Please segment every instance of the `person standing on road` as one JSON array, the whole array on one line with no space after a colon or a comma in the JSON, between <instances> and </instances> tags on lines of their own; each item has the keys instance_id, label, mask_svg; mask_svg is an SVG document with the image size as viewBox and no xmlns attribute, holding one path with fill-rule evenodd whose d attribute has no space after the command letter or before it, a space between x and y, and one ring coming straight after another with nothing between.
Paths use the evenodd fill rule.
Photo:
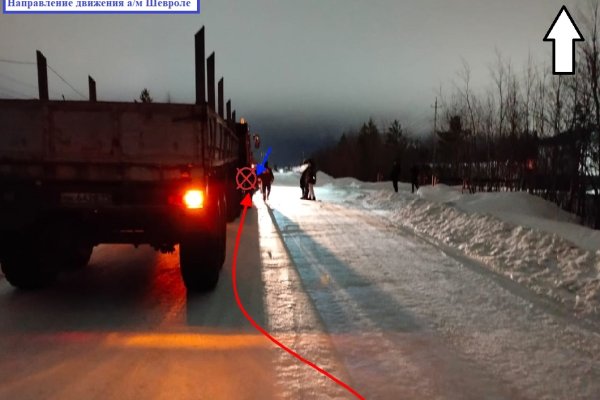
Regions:
<instances>
[{"instance_id":1,"label":"person standing on road","mask_svg":"<svg viewBox=\"0 0 600 400\"><path fill-rule=\"evenodd\" d=\"M300 186L302 193L301 199L306 200L308 197L308 182L309 166L307 166L302 173L300 179Z\"/></svg>"},{"instance_id":2,"label":"person standing on road","mask_svg":"<svg viewBox=\"0 0 600 400\"><path fill-rule=\"evenodd\" d=\"M307 198L309 200L316 200L316 198L314 192L314 186L316 183L316 177L317 171L315 166L312 162L308 165L310 166L307 168L308 173L307 178L308 193Z\"/></svg>"},{"instance_id":3,"label":"person standing on road","mask_svg":"<svg viewBox=\"0 0 600 400\"><path fill-rule=\"evenodd\" d=\"M268 162L265 162L264 169L259 176L263 197L263 201L268 201L271 190L271 185L274 180L274 176L272 171L269 166Z\"/></svg>"},{"instance_id":4,"label":"person standing on road","mask_svg":"<svg viewBox=\"0 0 600 400\"><path fill-rule=\"evenodd\" d=\"M411 173L411 193L414 193L415 189L415 187L418 192L419 186L419 169L417 165L413 164L410 171Z\"/></svg>"},{"instance_id":5,"label":"person standing on road","mask_svg":"<svg viewBox=\"0 0 600 400\"><path fill-rule=\"evenodd\" d=\"M395 192L398 193L398 184L400 173L400 164L398 161L394 161L392 169L390 174L390 178L392 181L393 187Z\"/></svg>"}]
</instances>

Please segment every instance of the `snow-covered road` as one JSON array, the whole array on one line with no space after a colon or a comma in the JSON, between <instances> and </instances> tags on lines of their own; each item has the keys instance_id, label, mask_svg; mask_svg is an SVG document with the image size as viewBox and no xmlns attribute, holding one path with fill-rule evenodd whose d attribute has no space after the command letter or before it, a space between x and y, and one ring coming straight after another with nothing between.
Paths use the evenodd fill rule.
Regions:
<instances>
[{"instance_id":1,"label":"snow-covered road","mask_svg":"<svg viewBox=\"0 0 600 400\"><path fill-rule=\"evenodd\" d=\"M288 185L284 176L283 185L275 186L269 202L270 210L304 286L331 338L335 350L343 362L356 389L368 398L461 399L505 398L552 399L597 399L600 395L600 335L538 301L535 295L499 277L465 258L454 257L372 211L328 202L299 201L299 188ZM317 197L327 199L335 195L326 188L317 188Z\"/></svg>"},{"instance_id":2,"label":"snow-covered road","mask_svg":"<svg viewBox=\"0 0 600 400\"><path fill-rule=\"evenodd\" d=\"M57 400L220 399L261 399L278 398L278 389L272 365L277 354L269 343L249 325L237 308L231 286L231 256L238 223L228 225L228 257L218 286L214 293L188 297L180 277L177 254L160 254L145 245L137 249L126 245L104 245L97 247L87 268L62 277L56 285L37 292L20 292L9 286L5 280L0 279L0 399L23 400L53 399ZM239 265L240 294L247 308L260 323L265 323L264 286L262 280L257 216L254 211L247 219L246 231L239 255L245 261Z\"/></svg>"},{"instance_id":3,"label":"snow-covered road","mask_svg":"<svg viewBox=\"0 0 600 400\"><path fill-rule=\"evenodd\" d=\"M600 399L600 336L596 327L576 318L564 304L548 302L519 282L512 281L464 256L460 249L444 246L400 223L407 203L390 199L391 206L403 208L393 215L365 204L365 199L389 197L386 188L370 193L355 182L333 182L317 188L316 193L322 202L300 201L295 175L278 175L268 207L255 195L255 208L249 209L239 251L238 280L241 298L251 315L284 343L349 384L368 399ZM237 221L228 226L228 255L216 292L200 296L187 296L179 275L177 254L158 254L147 247L102 245L96 248L88 268L61 277L57 285L38 292L17 292L0 276L0 399L352 399L342 388L273 345L250 326L236 306L231 285L231 264ZM593 236L587 245L594 247Z\"/></svg>"}]
</instances>

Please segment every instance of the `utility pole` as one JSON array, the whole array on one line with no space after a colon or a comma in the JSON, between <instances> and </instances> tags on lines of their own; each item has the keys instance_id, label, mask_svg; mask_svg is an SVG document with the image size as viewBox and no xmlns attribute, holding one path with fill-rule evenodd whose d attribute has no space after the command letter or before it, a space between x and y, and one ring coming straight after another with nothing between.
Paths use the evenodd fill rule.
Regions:
<instances>
[{"instance_id":1,"label":"utility pole","mask_svg":"<svg viewBox=\"0 0 600 400\"><path fill-rule=\"evenodd\" d=\"M436 96L434 107L434 119L433 140L433 161L435 164L436 158L437 136L437 125L438 105L438 100Z\"/></svg>"},{"instance_id":2,"label":"utility pole","mask_svg":"<svg viewBox=\"0 0 600 400\"><path fill-rule=\"evenodd\" d=\"M433 140L433 166L432 181L432 185L433 187L436 183L435 169L437 144L437 123L438 105L438 101L437 96L435 100L434 111L434 119Z\"/></svg>"}]
</instances>

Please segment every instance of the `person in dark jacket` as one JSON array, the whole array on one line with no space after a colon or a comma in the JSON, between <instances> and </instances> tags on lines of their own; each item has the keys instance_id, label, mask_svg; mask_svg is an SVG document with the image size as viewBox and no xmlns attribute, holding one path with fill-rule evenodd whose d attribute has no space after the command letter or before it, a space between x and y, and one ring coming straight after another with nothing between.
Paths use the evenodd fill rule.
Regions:
<instances>
[{"instance_id":1,"label":"person in dark jacket","mask_svg":"<svg viewBox=\"0 0 600 400\"><path fill-rule=\"evenodd\" d=\"M416 187L417 192L418 191L419 187L419 169L417 165L413 164L410 170L411 176L411 193L414 193Z\"/></svg>"},{"instance_id":2,"label":"person in dark jacket","mask_svg":"<svg viewBox=\"0 0 600 400\"><path fill-rule=\"evenodd\" d=\"M313 187L316 182L316 174L317 172L316 167L313 161L309 159L305 162L307 165L302 174L300 180L300 186L302 190L302 195L301 199L306 200L315 200L314 191Z\"/></svg>"},{"instance_id":3,"label":"person in dark jacket","mask_svg":"<svg viewBox=\"0 0 600 400\"><path fill-rule=\"evenodd\" d=\"M400 173L400 164L398 161L394 161L390 176L391 182L392 180L393 187L396 193L398 192L398 184Z\"/></svg>"},{"instance_id":4,"label":"person in dark jacket","mask_svg":"<svg viewBox=\"0 0 600 400\"><path fill-rule=\"evenodd\" d=\"M309 167L305 168L301 175L300 180L300 186L302 193L301 199L305 200L306 199L308 198L308 181Z\"/></svg>"},{"instance_id":5,"label":"person in dark jacket","mask_svg":"<svg viewBox=\"0 0 600 400\"><path fill-rule=\"evenodd\" d=\"M307 169L308 171L307 180L308 192L307 199L310 200L316 200L316 198L314 192L314 186L316 183L316 177L317 171L316 166L312 162Z\"/></svg>"},{"instance_id":6,"label":"person in dark jacket","mask_svg":"<svg viewBox=\"0 0 600 400\"><path fill-rule=\"evenodd\" d=\"M271 190L271 185L274 180L274 176L272 170L269 166L268 162L265 162L264 166L264 170L262 172L259 176L261 182L261 186L263 197L263 201L268 200Z\"/></svg>"}]
</instances>

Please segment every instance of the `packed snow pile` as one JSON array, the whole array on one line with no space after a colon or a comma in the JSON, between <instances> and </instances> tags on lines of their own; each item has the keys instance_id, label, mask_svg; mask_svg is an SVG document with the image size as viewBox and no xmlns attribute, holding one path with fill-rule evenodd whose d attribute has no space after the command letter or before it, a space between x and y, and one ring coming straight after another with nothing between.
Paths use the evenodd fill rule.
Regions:
<instances>
[{"instance_id":1,"label":"packed snow pile","mask_svg":"<svg viewBox=\"0 0 600 400\"><path fill-rule=\"evenodd\" d=\"M455 207L418 198L404 204L391 213L392 221L406 225L418 232L426 234L448 245L458 248L468 255L483 262L494 270L518 282L526 285L540 294L544 294L568 305L577 311L586 314L596 314L600 312L600 250L593 251L584 249L556 234L504 221L492 215L465 211ZM373 194L372 200L375 205L382 194Z\"/></svg>"},{"instance_id":2,"label":"packed snow pile","mask_svg":"<svg viewBox=\"0 0 600 400\"><path fill-rule=\"evenodd\" d=\"M415 197L407 193L398 194L383 190L373 191L365 198L364 204L374 208L381 208L390 212L390 219L395 223L404 225L462 251L466 254L481 261L494 270L542 294L566 304L577 312L584 314L600 314L600 237L599 232L574 224L574 218L554 205L534 196L524 193L502 193L462 194L457 189L441 186L422 188Z\"/></svg>"},{"instance_id":3,"label":"packed snow pile","mask_svg":"<svg viewBox=\"0 0 600 400\"><path fill-rule=\"evenodd\" d=\"M538 293L549 297L565 304L579 314L600 316L600 232L578 225L574 216L563 211L555 205L540 198L521 192L512 192L463 194L460 189L443 185L421 187L417 193L411 194L409 184L400 184L400 193L394 193L390 182L366 183L350 178L334 179L321 172L318 175L316 197L328 201L335 201L352 206L368 209L383 215L393 223L410 228L454 248L482 262L494 271L526 286ZM283 184L296 184L296 175L292 173L278 176Z\"/></svg>"}]
</instances>

